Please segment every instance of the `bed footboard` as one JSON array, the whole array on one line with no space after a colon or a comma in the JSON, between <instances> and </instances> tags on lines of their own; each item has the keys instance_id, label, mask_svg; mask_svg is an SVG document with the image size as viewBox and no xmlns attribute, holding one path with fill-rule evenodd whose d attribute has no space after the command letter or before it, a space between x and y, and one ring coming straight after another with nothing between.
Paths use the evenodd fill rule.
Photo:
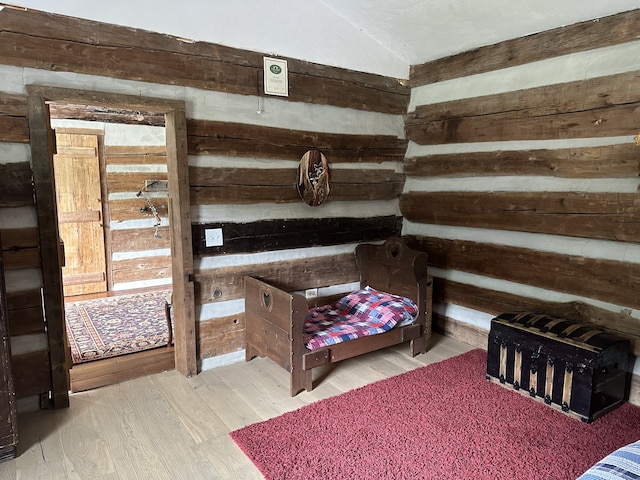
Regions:
<instances>
[{"instance_id":1,"label":"bed footboard","mask_svg":"<svg viewBox=\"0 0 640 480\"><path fill-rule=\"evenodd\" d=\"M304 321L308 310L307 302L304 296L289 293L253 277L245 276L245 289L246 357L247 361L257 356L268 357L289 372L291 377L290 387L292 396L304 389L311 392L312 386L312 371L303 369L303 356L306 350L302 337Z\"/></svg>"}]
</instances>

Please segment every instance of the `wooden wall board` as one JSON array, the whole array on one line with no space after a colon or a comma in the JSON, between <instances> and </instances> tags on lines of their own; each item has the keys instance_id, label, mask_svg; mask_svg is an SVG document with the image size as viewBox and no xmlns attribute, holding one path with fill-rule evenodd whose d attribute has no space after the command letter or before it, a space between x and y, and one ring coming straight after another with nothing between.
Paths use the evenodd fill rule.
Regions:
<instances>
[{"instance_id":1,"label":"wooden wall board","mask_svg":"<svg viewBox=\"0 0 640 480\"><path fill-rule=\"evenodd\" d=\"M289 291L328 286L359 281L358 271L353 253L335 255L249 265L217 268L212 270L202 270L194 274L196 305L244 298L244 276L249 275L265 280L277 287Z\"/></svg>"},{"instance_id":2,"label":"wooden wall board","mask_svg":"<svg viewBox=\"0 0 640 480\"><path fill-rule=\"evenodd\" d=\"M640 21L640 9L599 18L595 21L591 20L481 47L465 52L426 63L412 66L410 72L410 86L413 87L520 65L563 55L620 44L637 40L637 26Z\"/></svg>"},{"instance_id":3,"label":"wooden wall board","mask_svg":"<svg viewBox=\"0 0 640 480\"><path fill-rule=\"evenodd\" d=\"M200 187L192 187L190 191L190 201L192 205L252 204L265 203L292 203L300 201L300 197L294 185L287 186L260 186L240 187L236 186Z\"/></svg>"},{"instance_id":4,"label":"wooden wall board","mask_svg":"<svg viewBox=\"0 0 640 480\"><path fill-rule=\"evenodd\" d=\"M18 310L13 310L8 312L9 318L9 330L12 337L22 335L40 333L45 333L45 326L43 314L41 306L36 306L29 308L25 308Z\"/></svg>"},{"instance_id":5,"label":"wooden wall board","mask_svg":"<svg viewBox=\"0 0 640 480\"><path fill-rule=\"evenodd\" d=\"M137 251L154 250L159 249L170 248L171 244L171 237L169 227L159 227L160 238L154 238L154 227L146 227L148 228L122 229L111 230L111 239L112 251L116 252Z\"/></svg>"},{"instance_id":6,"label":"wooden wall board","mask_svg":"<svg viewBox=\"0 0 640 480\"><path fill-rule=\"evenodd\" d=\"M128 156L138 157L143 156L164 156L166 160L166 145L105 145L105 154L107 157L114 158L121 156L127 157Z\"/></svg>"},{"instance_id":7,"label":"wooden wall board","mask_svg":"<svg viewBox=\"0 0 640 480\"><path fill-rule=\"evenodd\" d=\"M129 220L138 220L146 218L153 218L153 214L148 208L146 201L142 198L134 198L136 199L114 200L108 201L109 207L110 221L119 222ZM153 204L157 212L161 218L167 218L169 213L168 210L168 198L150 197ZM144 213L141 209L145 209Z\"/></svg>"},{"instance_id":8,"label":"wooden wall board","mask_svg":"<svg viewBox=\"0 0 640 480\"><path fill-rule=\"evenodd\" d=\"M9 330L12 336L22 335L36 333L40 333L45 331L45 325L42 304L41 290L37 289L9 292L7 294L7 304L9 324Z\"/></svg>"},{"instance_id":9,"label":"wooden wall board","mask_svg":"<svg viewBox=\"0 0 640 480\"><path fill-rule=\"evenodd\" d=\"M264 186L226 186L204 187L191 187L191 205L242 204L275 203L296 203L302 201L295 185L283 186ZM330 193L325 203L334 202L389 200L396 199L401 192L403 185L390 183L380 184L355 184L332 184Z\"/></svg>"},{"instance_id":10,"label":"wooden wall board","mask_svg":"<svg viewBox=\"0 0 640 480\"><path fill-rule=\"evenodd\" d=\"M107 187L109 193L116 193L137 192L145 190L145 181L150 180L167 180L168 176L166 172L109 172L107 175Z\"/></svg>"},{"instance_id":11,"label":"wooden wall board","mask_svg":"<svg viewBox=\"0 0 640 480\"><path fill-rule=\"evenodd\" d=\"M4 115L0 115L0 141L2 142L29 143L29 132L27 119L22 117L12 117Z\"/></svg>"},{"instance_id":12,"label":"wooden wall board","mask_svg":"<svg viewBox=\"0 0 640 480\"><path fill-rule=\"evenodd\" d=\"M129 165L133 164L140 165L162 165L166 164L166 156L158 154L125 155L107 154L105 158L107 165Z\"/></svg>"},{"instance_id":13,"label":"wooden wall board","mask_svg":"<svg viewBox=\"0 0 640 480\"><path fill-rule=\"evenodd\" d=\"M141 257L129 260L117 260L112 262L112 272L114 284L120 283L133 282L147 280L170 279L172 271L171 268L171 256L154 256L152 257Z\"/></svg>"},{"instance_id":14,"label":"wooden wall board","mask_svg":"<svg viewBox=\"0 0 640 480\"><path fill-rule=\"evenodd\" d=\"M34 289L7 292L7 307L9 311L32 307L41 305L42 301L40 288L32 288Z\"/></svg>"},{"instance_id":15,"label":"wooden wall board","mask_svg":"<svg viewBox=\"0 0 640 480\"><path fill-rule=\"evenodd\" d=\"M36 247L39 245L38 232L37 227L26 227L24 228L0 229L0 237L3 251L7 251L11 250Z\"/></svg>"},{"instance_id":16,"label":"wooden wall board","mask_svg":"<svg viewBox=\"0 0 640 480\"><path fill-rule=\"evenodd\" d=\"M75 105L52 103L50 106L51 117L55 119L80 120L90 122L113 123L127 125L165 126L164 114L147 112L136 111L98 106Z\"/></svg>"},{"instance_id":17,"label":"wooden wall board","mask_svg":"<svg viewBox=\"0 0 640 480\"><path fill-rule=\"evenodd\" d=\"M0 92L0 115L6 115L27 118L27 98L25 95L17 94L12 94L4 92Z\"/></svg>"},{"instance_id":18,"label":"wooden wall board","mask_svg":"<svg viewBox=\"0 0 640 480\"><path fill-rule=\"evenodd\" d=\"M2 240L5 270L18 270L28 268L40 268L41 264L41 259L39 247L39 232L37 228L32 228L10 229L4 229L0 230L0 236ZM33 199L33 189L31 194Z\"/></svg>"},{"instance_id":19,"label":"wooden wall board","mask_svg":"<svg viewBox=\"0 0 640 480\"><path fill-rule=\"evenodd\" d=\"M408 139L423 145L475 142L551 139L585 138L636 135L640 121L640 72L631 72L565 83L436 104L417 106L415 111L407 115L405 125Z\"/></svg>"},{"instance_id":20,"label":"wooden wall board","mask_svg":"<svg viewBox=\"0 0 640 480\"><path fill-rule=\"evenodd\" d=\"M26 96L0 92L0 141L8 142L25 143L29 143L29 129L27 117L27 103Z\"/></svg>"},{"instance_id":21,"label":"wooden wall board","mask_svg":"<svg viewBox=\"0 0 640 480\"><path fill-rule=\"evenodd\" d=\"M236 187L239 186L263 186L267 185L276 186L285 186L294 187L296 182L297 165L293 165L289 168L262 168L258 169L229 167L210 167L190 166L189 171L191 182L191 188L197 187L228 186Z\"/></svg>"},{"instance_id":22,"label":"wooden wall board","mask_svg":"<svg viewBox=\"0 0 640 480\"><path fill-rule=\"evenodd\" d=\"M195 256L256 252L354 243L359 243L385 240L390 237L400 236L402 227L402 217L398 216L381 217L357 218L340 217L336 218L266 220L248 223L236 223L232 222L199 224L192 225L192 234ZM205 243L205 230L211 228L223 228L224 245L217 247L207 247Z\"/></svg>"},{"instance_id":23,"label":"wooden wall board","mask_svg":"<svg viewBox=\"0 0 640 480\"><path fill-rule=\"evenodd\" d=\"M198 349L198 358L203 359L213 357L240 350L245 348L245 317L244 312L239 314L217 318L202 320L196 324L196 333Z\"/></svg>"},{"instance_id":24,"label":"wooden wall board","mask_svg":"<svg viewBox=\"0 0 640 480\"><path fill-rule=\"evenodd\" d=\"M51 372L51 366L48 351L44 350L18 355L13 355L12 359L13 363L14 377L16 393L17 398L23 398L48 392L53 390Z\"/></svg>"},{"instance_id":25,"label":"wooden wall board","mask_svg":"<svg viewBox=\"0 0 640 480\"><path fill-rule=\"evenodd\" d=\"M113 25L33 11L4 10L0 16L0 63L20 66L107 76L132 80L179 85L246 95L257 95L260 91L262 79L262 54L199 42L183 42L168 36ZM290 95L283 100L330 105L397 114L404 114L409 98L409 89L399 80L332 67L319 66L291 59L289 69ZM13 49L11 45L20 45L20 49Z\"/></svg>"},{"instance_id":26,"label":"wooden wall board","mask_svg":"<svg viewBox=\"0 0 640 480\"><path fill-rule=\"evenodd\" d=\"M34 248L18 249L11 250L4 252L5 266L5 271L18 270L32 268L41 268L41 257L39 247L32 247Z\"/></svg>"},{"instance_id":27,"label":"wooden wall board","mask_svg":"<svg viewBox=\"0 0 640 480\"><path fill-rule=\"evenodd\" d=\"M445 316L437 312L433 312L433 320L432 327L434 331L453 338L476 348L487 349L489 332L475 325L458 321Z\"/></svg>"},{"instance_id":28,"label":"wooden wall board","mask_svg":"<svg viewBox=\"0 0 640 480\"><path fill-rule=\"evenodd\" d=\"M191 205L221 204L288 203L301 201L296 187L297 167L281 168L266 169L190 167L191 189ZM331 190L328 201L337 201L387 200L397 198L404 186L404 175L393 170L363 169L331 169Z\"/></svg>"},{"instance_id":29,"label":"wooden wall board","mask_svg":"<svg viewBox=\"0 0 640 480\"><path fill-rule=\"evenodd\" d=\"M321 149L330 162L365 162L402 161L408 141L389 135L363 135L322 133L228 122L189 119L187 123L189 154L193 155L204 154L215 155L246 156L278 159L299 160L308 149Z\"/></svg>"},{"instance_id":30,"label":"wooden wall board","mask_svg":"<svg viewBox=\"0 0 640 480\"><path fill-rule=\"evenodd\" d=\"M529 175L568 178L637 178L640 174L640 164L638 157L640 150L634 143L591 147L553 149L519 150L441 154L413 157L404 159L404 173L410 177L468 177L509 175L514 176Z\"/></svg>"},{"instance_id":31,"label":"wooden wall board","mask_svg":"<svg viewBox=\"0 0 640 480\"><path fill-rule=\"evenodd\" d=\"M533 192L412 192L401 196L400 209L404 217L414 222L516 231L630 242L640 242L640 197L634 193Z\"/></svg>"},{"instance_id":32,"label":"wooden wall board","mask_svg":"<svg viewBox=\"0 0 640 480\"><path fill-rule=\"evenodd\" d=\"M407 242L411 247L428 253L430 265L449 270L457 270L581 296L632 308L640 308L640 298L635 294L640 280L640 264L594 258L502 245L411 235L407 235Z\"/></svg>"},{"instance_id":33,"label":"wooden wall board","mask_svg":"<svg viewBox=\"0 0 640 480\"><path fill-rule=\"evenodd\" d=\"M167 164L166 150L166 146L162 145L130 145L126 146L116 145L105 145L105 161L107 165L163 165ZM164 114L162 117L164 122Z\"/></svg>"}]
</instances>

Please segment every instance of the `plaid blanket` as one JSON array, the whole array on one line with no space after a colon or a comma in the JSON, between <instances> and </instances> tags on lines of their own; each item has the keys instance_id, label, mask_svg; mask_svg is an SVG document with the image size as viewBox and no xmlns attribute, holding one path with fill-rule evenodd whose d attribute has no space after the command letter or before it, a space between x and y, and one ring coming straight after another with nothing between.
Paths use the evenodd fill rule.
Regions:
<instances>
[{"instance_id":1,"label":"plaid blanket","mask_svg":"<svg viewBox=\"0 0 640 480\"><path fill-rule=\"evenodd\" d=\"M312 350L373 334L383 333L391 329L397 324L404 321L413 321L418 313L417 305L410 299L378 291L370 287L365 287L346 296L331 304L310 309L307 315L303 331L303 339L307 348Z\"/></svg>"}]
</instances>

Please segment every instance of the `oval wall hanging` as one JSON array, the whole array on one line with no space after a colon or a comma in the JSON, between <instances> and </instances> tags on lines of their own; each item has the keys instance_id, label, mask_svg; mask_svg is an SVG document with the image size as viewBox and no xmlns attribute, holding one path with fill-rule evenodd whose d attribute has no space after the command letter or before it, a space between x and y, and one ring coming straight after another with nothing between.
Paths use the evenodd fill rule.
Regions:
<instances>
[{"instance_id":1,"label":"oval wall hanging","mask_svg":"<svg viewBox=\"0 0 640 480\"><path fill-rule=\"evenodd\" d=\"M313 149L306 152L301 158L298 169L298 173L297 190L302 200L307 204L311 206L318 206L326 200L330 191L330 185L329 166L326 156L318 150Z\"/></svg>"}]
</instances>

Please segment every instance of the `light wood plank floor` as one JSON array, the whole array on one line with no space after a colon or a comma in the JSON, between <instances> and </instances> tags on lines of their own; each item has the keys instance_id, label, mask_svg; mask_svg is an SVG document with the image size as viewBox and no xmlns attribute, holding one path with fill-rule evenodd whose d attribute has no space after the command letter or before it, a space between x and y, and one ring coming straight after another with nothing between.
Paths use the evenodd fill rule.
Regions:
<instances>
[{"instance_id":1,"label":"light wood plank floor","mask_svg":"<svg viewBox=\"0 0 640 480\"><path fill-rule=\"evenodd\" d=\"M290 398L287 373L268 359L256 359L207 371L188 379L173 371L156 374L114 385L71 395L70 408L56 411L41 411L19 415L18 427L20 438L17 458L0 464L0 480L75 479L125 480L132 479L177 480L218 479L249 480L263 477L228 436L229 432L255 422L274 417L312 402L379 380L463 353L474 348L448 337L435 335L428 354L410 358L407 345L391 348L342 362L338 365L314 370L314 390Z\"/></svg>"}]
</instances>

